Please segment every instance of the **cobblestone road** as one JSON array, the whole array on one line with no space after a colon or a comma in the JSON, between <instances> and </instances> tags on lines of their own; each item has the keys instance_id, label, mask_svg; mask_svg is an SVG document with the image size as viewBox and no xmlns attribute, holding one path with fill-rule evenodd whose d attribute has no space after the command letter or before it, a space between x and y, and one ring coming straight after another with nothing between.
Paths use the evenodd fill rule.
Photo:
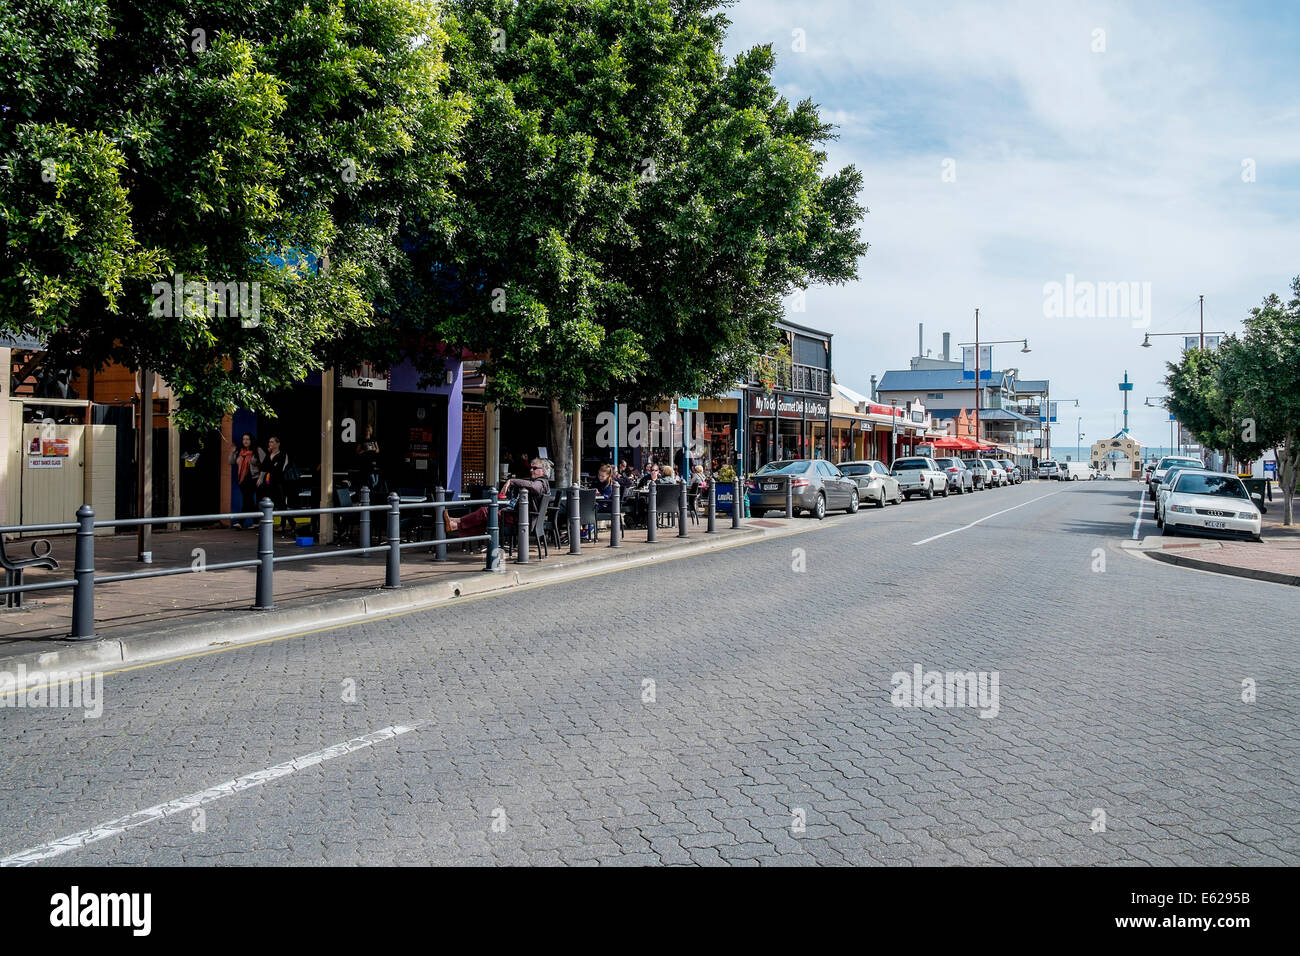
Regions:
<instances>
[{"instance_id":1,"label":"cobblestone road","mask_svg":"<svg viewBox=\"0 0 1300 956\"><path fill-rule=\"evenodd\" d=\"M414 729L221 796L53 857L51 864L469 863L588 864L1300 863L1299 603L1295 589L1158 565L1110 546L1131 533L1139 489L1134 483L1026 485L832 518L808 533L547 588L106 676L102 719L67 710L0 709L0 856L14 854L392 726ZM923 670L997 673L996 717L973 707L895 707L890 694L916 664ZM1243 680L1255 681L1257 700L1243 702Z\"/></svg>"}]
</instances>

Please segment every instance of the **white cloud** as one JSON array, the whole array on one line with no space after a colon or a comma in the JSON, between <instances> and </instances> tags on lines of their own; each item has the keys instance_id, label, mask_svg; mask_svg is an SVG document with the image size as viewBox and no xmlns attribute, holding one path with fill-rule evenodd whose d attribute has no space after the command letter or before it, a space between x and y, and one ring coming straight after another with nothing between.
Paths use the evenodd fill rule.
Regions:
<instances>
[{"instance_id":1,"label":"white cloud","mask_svg":"<svg viewBox=\"0 0 1300 956\"><path fill-rule=\"evenodd\" d=\"M1300 268L1300 235L1293 225L1300 200L1296 73L1272 73L1267 58L1243 57L1260 25L1220 18L1198 7L1021 4L805 3L743 0L733 9L729 51L771 41L778 55L777 81L792 100L810 95L843 134L828 150L835 166L852 162L864 172L865 237L871 244L856 284L810 291L801 321L836 333L836 372L845 384L865 391L870 375L905 366L915 349L917 321L926 323L927 343L937 354L942 330L962 342L973 334L973 309L980 306L982 339L1031 338L1032 355L1010 348L999 363L1020 366L1025 376L1051 378L1056 395L1081 398L1085 432L1101 438L1122 404L1116 384L1128 369L1138 398L1162 394L1163 363L1177 356L1176 338L1145 350L1127 319L1044 319L1042 285L1072 273L1082 280L1151 282L1154 332L1196 328L1196 295L1207 296L1207 329L1233 328L1267 291L1282 291ZM1131 416L1138 437L1167 441L1167 420L1161 411L1145 409ZM795 26L806 30L807 54L791 53L788 37ZM1241 162L1249 157L1257 163L1257 182L1241 182ZM941 162L955 159L957 182L941 182ZM1093 28L1105 29L1106 53L1092 53Z\"/></svg>"}]
</instances>

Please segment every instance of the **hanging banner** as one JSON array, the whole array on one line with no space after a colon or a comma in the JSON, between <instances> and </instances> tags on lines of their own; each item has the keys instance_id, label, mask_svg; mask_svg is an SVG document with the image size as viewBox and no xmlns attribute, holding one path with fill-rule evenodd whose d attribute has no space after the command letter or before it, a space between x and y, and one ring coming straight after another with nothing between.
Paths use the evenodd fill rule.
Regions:
<instances>
[{"instance_id":1,"label":"hanging banner","mask_svg":"<svg viewBox=\"0 0 1300 956\"><path fill-rule=\"evenodd\" d=\"M963 378L971 380L975 379L975 346L963 346ZM979 352L979 371L981 380L990 379L992 367L991 346L981 346Z\"/></svg>"}]
</instances>

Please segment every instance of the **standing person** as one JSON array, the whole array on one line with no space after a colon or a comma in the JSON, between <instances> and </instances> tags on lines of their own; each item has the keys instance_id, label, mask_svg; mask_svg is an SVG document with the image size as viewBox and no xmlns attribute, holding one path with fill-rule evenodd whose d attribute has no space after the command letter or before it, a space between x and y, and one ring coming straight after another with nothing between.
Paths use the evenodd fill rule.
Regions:
<instances>
[{"instance_id":1,"label":"standing person","mask_svg":"<svg viewBox=\"0 0 1300 956\"><path fill-rule=\"evenodd\" d=\"M229 457L229 462L235 472L233 485L239 496L238 504L232 501L232 511L241 512L255 511L258 507L257 490L267 459L266 453L257 445L256 438L250 433L244 433L241 438L239 447L233 448ZM237 531L254 526L254 518L232 520L232 528Z\"/></svg>"},{"instance_id":2,"label":"standing person","mask_svg":"<svg viewBox=\"0 0 1300 956\"><path fill-rule=\"evenodd\" d=\"M506 497L513 489L529 495L530 522L535 523L545 519L545 515L539 514L543 499L550 494L551 489L546 461L535 457L529 467L531 478L509 478L500 489L500 497ZM447 510L443 510L444 525L449 536L472 537L485 534L488 520L488 506L481 506L474 511L458 519L451 517ZM513 529L515 521L514 509L502 509L499 514L505 529Z\"/></svg>"},{"instance_id":3,"label":"standing person","mask_svg":"<svg viewBox=\"0 0 1300 956\"><path fill-rule=\"evenodd\" d=\"M289 461L278 436L272 435L267 440L267 458L263 478L262 490L272 501L276 510L285 510L288 498L288 481L285 473L289 466ZM293 523L290 518L281 517L281 530L293 531Z\"/></svg>"}]
</instances>

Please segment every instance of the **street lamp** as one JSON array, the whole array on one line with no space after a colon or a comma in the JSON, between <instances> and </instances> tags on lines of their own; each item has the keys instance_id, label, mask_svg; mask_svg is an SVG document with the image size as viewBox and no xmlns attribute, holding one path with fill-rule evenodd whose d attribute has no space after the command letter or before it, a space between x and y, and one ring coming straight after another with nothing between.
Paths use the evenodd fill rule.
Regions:
<instances>
[{"instance_id":1,"label":"street lamp","mask_svg":"<svg viewBox=\"0 0 1300 956\"><path fill-rule=\"evenodd\" d=\"M975 365L975 393L976 400L974 428L976 441L982 441L982 437L979 417L981 409L982 387L980 381L980 369L979 365L980 357L979 316L979 308L975 309L975 341L971 343L958 343L959 347L974 345ZM987 341L983 343L989 345L1022 343L1021 353L1027 354L1032 351L1028 345L1027 338L1019 340L1003 340Z\"/></svg>"},{"instance_id":2,"label":"street lamp","mask_svg":"<svg viewBox=\"0 0 1300 956\"><path fill-rule=\"evenodd\" d=\"M1153 336L1182 336L1195 335L1199 334L1200 338L1200 347L1204 349L1204 339L1205 333L1202 329L1199 333L1190 331L1186 332L1180 332L1152 333L1148 332L1144 334L1144 340L1140 347L1149 348L1154 345L1148 340ZM1212 332L1208 334L1222 336L1228 334L1223 332Z\"/></svg>"},{"instance_id":3,"label":"street lamp","mask_svg":"<svg viewBox=\"0 0 1300 956\"><path fill-rule=\"evenodd\" d=\"M1081 416L1077 417L1076 430L1076 460L1081 461L1081 439L1084 435L1081 431Z\"/></svg>"},{"instance_id":4,"label":"street lamp","mask_svg":"<svg viewBox=\"0 0 1300 956\"><path fill-rule=\"evenodd\" d=\"M1167 409L1168 396L1150 396L1145 398L1144 405L1147 407L1163 407ZM1170 429L1170 454L1176 454L1174 446L1174 435L1175 419L1172 412L1169 417ZM1159 405L1152 405L1153 400L1160 403Z\"/></svg>"}]
</instances>

